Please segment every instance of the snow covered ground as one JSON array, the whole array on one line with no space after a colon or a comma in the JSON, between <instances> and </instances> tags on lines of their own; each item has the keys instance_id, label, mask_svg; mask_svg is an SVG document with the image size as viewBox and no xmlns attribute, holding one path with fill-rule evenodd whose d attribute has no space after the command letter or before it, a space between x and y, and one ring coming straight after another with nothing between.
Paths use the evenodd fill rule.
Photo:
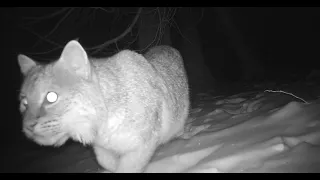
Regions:
<instances>
[{"instance_id":1,"label":"snow covered ground","mask_svg":"<svg viewBox=\"0 0 320 180\"><path fill-rule=\"evenodd\" d=\"M159 147L154 157L148 166L145 172L198 172L217 173L244 172L320 172L320 99L315 98L306 100L292 94L287 94L283 92L267 92L263 90L247 91L231 96L224 96L216 97L209 93L198 94L195 98L184 134L179 138ZM101 172L101 169L97 163L90 147L84 147L72 141L59 148L41 147L31 143L29 148L19 144L11 150L11 155L5 155L10 164L6 164L6 168L11 170L0 170L5 172Z\"/></svg>"},{"instance_id":2,"label":"snow covered ground","mask_svg":"<svg viewBox=\"0 0 320 180\"><path fill-rule=\"evenodd\" d=\"M178 139L160 148L153 160L149 165L146 172L165 172L169 173L178 172L220 173L241 172L320 172L320 122L320 100L305 103L302 99L284 93L268 92L251 92L240 94L225 98L214 99L211 95L203 94L196 108L192 109L190 118L183 139Z\"/></svg>"}]
</instances>

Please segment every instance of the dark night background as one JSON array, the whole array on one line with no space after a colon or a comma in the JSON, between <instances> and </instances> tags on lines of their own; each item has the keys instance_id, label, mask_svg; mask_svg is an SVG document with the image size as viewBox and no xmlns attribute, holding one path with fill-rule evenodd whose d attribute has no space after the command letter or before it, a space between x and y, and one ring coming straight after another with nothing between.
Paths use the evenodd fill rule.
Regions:
<instances>
[{"instance_id":1,"label":"dark night background","mask_svg":"<svg viewBox=\"0 0 320 180\"><path fill-rule=\"evenodd\" d=\"M185 60L186 67L190 80L192 94L209 89L218 89L221 84L242 82L293 81L303 80L313 69L320 69L319 63L320 59L319 49L320 35L320 7L268 7L200 8L184 8L175 9L169 8L165 10L161 8L153 12L165 14L168 21L173 21L171 28L167 28L160 44L170 44L179 50ZM2 88L6 91L2 94L4 98L2 112L1 125L2 149L4 156L15 153L19 153L19 149L38 148L38 146L26 141L21 131L21 118L18 109L18 93L22 79L17 62L17 54L22 53L40 62L49 62L58 58L64 45L70 40L79 38L79 42L88 50L88 54L95 57L109 56L117 52L117 49L129 48L138 51L150 44L150 38L153 39L155 30L152 25L159 23L157 14L155 19L145 14L156 8L144 8L139 19L130 32L116 43L111 43L98 52L93 47L117 37L128 28L136 16L138 8L75 8L67 18L55 29L57 23L64 17L68 10L52 18L38 19L63 8L28 8L1 8L1 32ZM45 37L52 29L56 30L49 35ZM2 171L10 171L7 164L7 169Z\"/></svg>"}]
</instances>

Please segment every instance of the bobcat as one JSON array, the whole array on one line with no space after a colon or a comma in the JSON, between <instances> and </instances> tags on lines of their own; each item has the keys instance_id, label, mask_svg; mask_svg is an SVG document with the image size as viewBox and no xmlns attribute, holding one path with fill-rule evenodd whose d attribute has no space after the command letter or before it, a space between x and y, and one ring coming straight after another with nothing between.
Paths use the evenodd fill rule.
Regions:
<instances>
[{"instance_id":1,"label":"bobcat","mask_svg":"<svg viewBox=\"0 0 320 180\"><path fill-rule=\"evenodd\" d=\"M171 140L183 132L185 122L189 112L189 100L188 83L181 56L178 51L168 46L158 46L150 49L144 56L129 50L123 50L111 57L98 59L88 58L87 54L79 42L72 39L64 48L60 57L57 61L45 65L38 63L24 55L18 55L18 61L24 80L21 88L20 101L20 110L23 115L23 131L27 137L41 145L61 146L70 138L83 144L88 144L93 147L98 163L105 169L112 172L143 172L158 146Z\"/></svg>"}]
</instances>

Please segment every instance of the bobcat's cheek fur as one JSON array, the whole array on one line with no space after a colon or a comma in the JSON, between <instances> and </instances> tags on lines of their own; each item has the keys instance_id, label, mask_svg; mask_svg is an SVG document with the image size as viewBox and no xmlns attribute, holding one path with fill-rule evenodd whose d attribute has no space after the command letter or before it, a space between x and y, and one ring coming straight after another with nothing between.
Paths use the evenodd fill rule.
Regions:
<instances>
[{"instance_id":1,"label":"bobcat's cheek fur","mask_svg":"<svg viewBox=\"0 0 320 180\"><path fill-rule=\"evenodd\" d=\"M78 102L73 104L72 109L71 109L61 117L61 122L63 122L66 131L70 136L71 138L84 144L88 144L92 142L94 140L95 136L95 129L94 125L97 120L95 119L97 118L96 111L93 106L90 106L81 102ZM80 101L76 99L75 101Z\"/></svg>"},{"instance_id":2,"label":"bobcat's cheek fur","mask_svg":"<svg viewBox=\"0 0 320 180\"><path fill-rule=\"evenodd\" d=\"M63 131L62 126L59 120L53 119L48 119L47 117L44 117L37 119L35 125L31 126L27 123L24 124L24 126L23 130L26 135L28 138L33 140L39 144L42 145L49 145L60 146L65 143L68 138L68 135Z\"/></svg>"}]
</instances>

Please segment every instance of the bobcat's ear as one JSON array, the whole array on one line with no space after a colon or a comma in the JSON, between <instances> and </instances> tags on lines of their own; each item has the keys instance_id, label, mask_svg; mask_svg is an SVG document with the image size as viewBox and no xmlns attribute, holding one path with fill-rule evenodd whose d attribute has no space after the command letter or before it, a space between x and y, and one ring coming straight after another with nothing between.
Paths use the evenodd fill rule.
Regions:
<instances>
[{"instance_id":1,"label":"bobcat's ear","mask_svg":"<svg viewBox=\"0 0 320 180\"><path fill-rule=\"evenodd\" d=\"M87 54L83 48L78 41L74 40L73 40L69 42L68 42L66 46L64 48L60 57L60 58L57 63L58 66L68 70L69 71L85 79L90 78L91 71L90 62L89 62Z\"/></svg>"},{"instance_id":2,"label":"bobcat's ear","mask_svg":"<svg viewBox=\"0 0 320 180\"><path fill-rule=\"evenodd\" d=\"M37 65L35 61L28 57L22 54L19 54L18 57L18 63L20 67L20 70L23 75L27 75L25 74L33 67Z\"/></svg>"}]
</instances>

